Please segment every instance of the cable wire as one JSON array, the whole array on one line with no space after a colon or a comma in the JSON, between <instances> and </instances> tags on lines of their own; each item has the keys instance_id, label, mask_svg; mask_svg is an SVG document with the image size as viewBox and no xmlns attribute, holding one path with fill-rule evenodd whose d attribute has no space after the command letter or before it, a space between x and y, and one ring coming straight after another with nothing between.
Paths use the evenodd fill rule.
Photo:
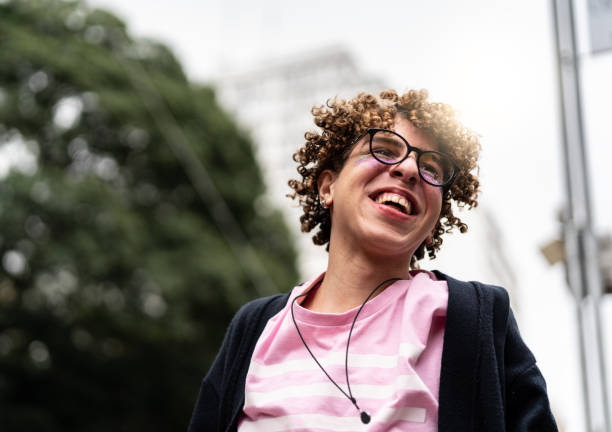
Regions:
<instances>
[{"instance_id":1,"label":"cable wire","mask_svg":"<svg viewBox=\"0 0 612 432\"><path fill-rule=\"evenodd\" d=\"M115 57L136 90L144 105L158 125L161 133L165 140L184 170L198 195L209 209L214 223L236 257L243 272L252 282L259 296L265 296L279 290L256 253L254 248L235 217L204 166L188 143L188 139L157 90L152 85L147 71L136 61L129 64L119 56Z\"/></svg>"}]
</instances>

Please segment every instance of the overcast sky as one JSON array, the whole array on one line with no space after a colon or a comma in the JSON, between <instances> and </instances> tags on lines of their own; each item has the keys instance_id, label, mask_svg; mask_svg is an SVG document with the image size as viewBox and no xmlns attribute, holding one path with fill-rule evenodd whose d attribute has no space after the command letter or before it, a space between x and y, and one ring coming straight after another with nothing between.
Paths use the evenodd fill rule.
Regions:
<instances>
[{"instance_id":1,"label":"overcast sky","mask_svg":"<svg viewBox=\"0 0 612 432\"><path fill-rule=\"evenodd\" d=\"M563 204L565 195L562 169L556 63L552 15L549 1L535 0L392 1L380 0L373 2L314 0L303 2L284 0L251 1L243 0L177 0L170 2L153 2L149 0L90 0L88 4L109 8L126 21L133 35L154 37L168 44L176 52L191 79L206 82L229 73L241 72L268 59L281 59L333 45L345 47L354 55L359 67L398 89L427 88L433 99L449 103L461 112L464 123L482 135L481 181L484 187L480 203L494 213L503 234L520 288L521 328L547 379L553 408L568 431L584 432L574 307L559 266L549 268L537 248L558 235L557 213ZM608 191L612 182L612 129L609 124L612 105L612 52L589 56L584 3L577 7L583 67L584 106L595 223L598 233L612 233L612 194Z\"/></svg>"}]
</instances>

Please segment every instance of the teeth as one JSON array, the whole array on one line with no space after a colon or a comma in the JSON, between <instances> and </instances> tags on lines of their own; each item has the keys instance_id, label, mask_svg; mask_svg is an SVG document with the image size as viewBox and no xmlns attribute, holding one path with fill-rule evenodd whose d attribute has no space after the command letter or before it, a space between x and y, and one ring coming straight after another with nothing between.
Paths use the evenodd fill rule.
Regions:
<instances>
[{"instance_id":1,"label":"teeth","mask_svg":"<svg viewBox=\"0 0 612 432\"><path fill-rule=\"evenodd\" d=\"M403 197L397 194L387 192L383 192L375 200L376 203L383 204L386 202L392 202L398 204L404 208L406 214L411 214L411 203Z\"/></svg>"}]
</instances>

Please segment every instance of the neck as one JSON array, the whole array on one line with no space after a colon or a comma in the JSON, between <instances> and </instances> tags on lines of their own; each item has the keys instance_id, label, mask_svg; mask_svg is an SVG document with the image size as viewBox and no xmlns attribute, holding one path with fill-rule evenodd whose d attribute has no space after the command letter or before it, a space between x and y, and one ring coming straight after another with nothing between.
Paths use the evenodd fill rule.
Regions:
<instances>
[{"instance_id":1,"label":"neck","mask_svg":"<svg viewBox=\"0 0 612 432\"><path fill-rule=\"evenodd\" d=\"M410 259L395 260L388 257L379 257L365 254L364 251L356 248L351 251L344 249L334 248L334 244L330 243L328 266L325 277L319 288L309 295L302 305L314 311L328 313L340 313L361 305L376 286L385 280L392 278L410 279L409 268ZM381 293L391 282L376 291L372 298Z\"/></svg>"}]
</instances>

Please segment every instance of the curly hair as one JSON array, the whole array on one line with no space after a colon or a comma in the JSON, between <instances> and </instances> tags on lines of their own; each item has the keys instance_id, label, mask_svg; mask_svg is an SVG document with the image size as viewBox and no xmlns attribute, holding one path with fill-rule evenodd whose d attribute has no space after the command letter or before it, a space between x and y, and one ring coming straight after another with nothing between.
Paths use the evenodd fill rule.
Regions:
<instances>
[{"instance_id":1,"label":"curly hair","mask_svg":"<svg viewBox=\"0 0 612 432\"><path fill-rule=\"evenodd\" d=\"M327 101L326 106L314 106L311 112L320 131L309 131L305 133L305 144L294 153L293 158L298 164L297 170L302 178L289 180L288 184L295 191L287 196L298 200L303 212L300 218L302 232L309 232L318 226L318 230L313 237L313 242L319 246L329 243L331 230L331 215L328 209L323 208L319 200L317 181L321 173L328 168L338 173L351 150L351 143L368 128L393 128L395 117L400 115L411 121L413 125L428 132L435 140L440 151L449 155L459 167L459 172L451 185L444 188L440 217L433 233L432 241L420 245L412 256L410 266L417 267L417 261L423 258L426 250L430 258L434 258L443 242L442 235L456 227L463 233L467 231L467 226L453 212L453 202L459 207L474 208L478 203L479 182L476 175L480 144L476 134L459 123L453 110L448 104L429 102L427 90L411 90L400 96L393 90L381 91L379 98L371 94L361 93L354 98L347 100L334 98Z\"/></svg>"}]
</instances>

